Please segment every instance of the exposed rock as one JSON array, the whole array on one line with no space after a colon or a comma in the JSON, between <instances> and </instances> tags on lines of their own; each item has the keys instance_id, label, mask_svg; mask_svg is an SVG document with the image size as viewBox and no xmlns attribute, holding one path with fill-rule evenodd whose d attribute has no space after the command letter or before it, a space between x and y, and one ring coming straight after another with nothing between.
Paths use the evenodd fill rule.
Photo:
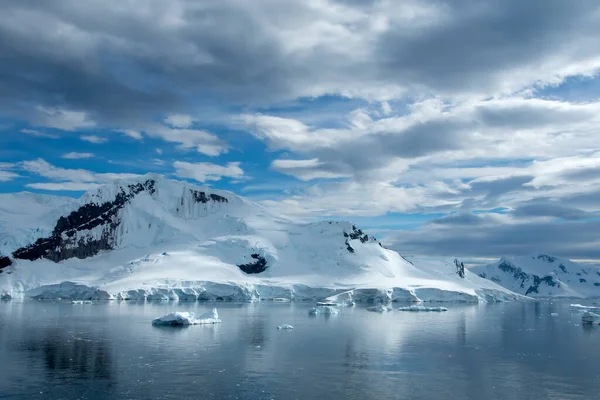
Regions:
<instances>
[{"instance_id":1,"label":"exposed rock","mask_svg":"<svg viewBox=\"0 0 600 400\"><path fill-rule=\"evenodd\" d=\"M2 270L2 269L12 265L12 262L9 257L3 256L0 253L0 270Z\"/></svg>"},{"instance_id":2,"label":"exposed rock","mask_svg":"<svg viewBox=\"0 0 600 400\"><path fill-rule=\"evenodd\" d=\"M255 253L250 256L257 261L255 261L250 263L237 265L244 272L248 274L257 274L263 272L268 268L266 259L260 255Z\"/></svg>"},{"instance_id":3,"label":"exposed rock","mask_svg":"<svg viewBox=\"0 0 600 400\"><path fill-rule=\"evenodd\" d=\"M464 279L465 277L465 267L463 262L455 258L454 261L455 267L456 265L456 272L459 277Z\"/></svg>"},{"instance_id":4,"label":"exposed rock","mask_svg":"<svg viewBox=\"0 0 600 400\"><path fill-rule=\"evenodd\" d=\"M195 201L201 203L207 203L210 201L218 202L223 203L227 203L228 199L224 197L214 194L208 194L208 195L204 192L190 189Z\"/></svg>"}]
</instances>

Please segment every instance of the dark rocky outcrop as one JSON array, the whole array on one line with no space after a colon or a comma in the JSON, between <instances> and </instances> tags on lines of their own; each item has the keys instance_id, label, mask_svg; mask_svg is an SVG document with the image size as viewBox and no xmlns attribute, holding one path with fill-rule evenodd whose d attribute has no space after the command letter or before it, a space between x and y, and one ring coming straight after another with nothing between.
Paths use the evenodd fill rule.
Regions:
<instances>
[{"instance_id":1,"label":"dark rocky outcrop","mask_svg":"<svg viewBox=\"0 0 600 400\"><path fill-rule=\"evenodd\" d=\"M207 194L206 192L190 189L190 191L196 202L205 204L211 201L222 203L227 203L228 199L224 197L214 194ZM182 201L183 203L183 198Z\"/></svg>"},{"instance_id":2,"label":"dark rocky outcrop","mask_svg":"<svg viewBox=\"0 0 600 400\"><path fill-rule=\"evenodd\" d=\"M465 267L463 262L455 258L454 260L454 264L456 268L456 272L459 277L464 279L465 277Z\"/></svg>"},{"instance_id":3,"label":"dark rocky outcrop","mask_svg":"<svg viewBox=\"0 0 600 400\"><path fill-rule=\"evenodd\" d=\"M256 274L264 272L268 268L266 259L260 255L255 253L250 256L256 261L245 264L239 264L238 266L244 273L251 274Z\"/></svg>"},{"instance_id":4,"label":"dark rocky outcrop","mask_svg":"<svg viewBox=\"0 0 600 400\"><path fill-rule=\"evenodd\" d=\"M587 282L586 279L582 278L579 279L580 283L586 283Z\"/></svg>"},{"instance_id":5,"label":"dark rocky outcrop","mask_svg":"<svg viewBox=\"0 0 600 400\"><path fill-rule=\"evenodd\" d=\"M547 262L552 263L556 261L557 260L556 257L550 256L545 254L541 254L537 256L537 259L543 260Z\"/></svg>"},{"instance_id":6,"label":"dark rocky outcrop","mask_svg":"<svg viewBox=\"0 0 600 400\"><path fill-rule=\"evenodd\" d=\"M559 267L563 273L568 273L566 267L565 268L564 264L560 264Z\"/></svg>"},{"instance_id":7,"label":"dark rocky outcrop","mask_svg":"<svg viewBox=\"0 0 600 400\"><path fill-rule=\"evenodd\" d=\"M9 257L3 256L1 253L0 256L0 270L2 270L2 269L12 265L12 262Z\"/></svg>"},{"instance_id":8,"label":"dark rocky outcrop","mask_svg":"<svg viewBox=\"0 0 600 400\"><path fill-rule=\"evenodd\" d=\"M543 283L549 286L553 287L557 286L560 287L560 284L554 280L555 279L551 276L545 276L541 278L535 275L532 275L534 283L527 290L525 294L526 296L531 293L538 293L539 285Z\"/></svg>"},{"instance_id":9,"label":"dark rocky outcrop","mask_svg":"<svg viewBox=\"0 0 600 400\"><path fill-rule=\"evenodd\" d=\"M343 236L346 238L345 243L347 251L351 253L355 253L355 250L350 243L351 240L360 240L361 243L373 242L377 242L380 247L384 248L382 244L377 241L375 237L370 237L364 232L353 224L350 232L343 231Z\"/></svg>"},{"instance_id":10,"label":"dark rocky outcrop","mask_svg":"<svg viewBox=\"0 0 600 400\"><path fill-rule=\"evenodd\" d=\"M93 256L104 250L112 250L114 243L114 233L119 222L114 218L120 210L138 194L145 191L151 194L155 194L155 181L151 179L141 183L131 184L121 190L112 201L105 202L101 204L89 203L83 205L67 216L59 218L51 236L44 238L40 238L32 244L16 250L12 255L15 259L35 260L43 258L56 262L75 257L84 259ZM100 238L82 238L76 239L77 232L93 229L103 224L104 228Z\"/></svg>"}]
</instances>

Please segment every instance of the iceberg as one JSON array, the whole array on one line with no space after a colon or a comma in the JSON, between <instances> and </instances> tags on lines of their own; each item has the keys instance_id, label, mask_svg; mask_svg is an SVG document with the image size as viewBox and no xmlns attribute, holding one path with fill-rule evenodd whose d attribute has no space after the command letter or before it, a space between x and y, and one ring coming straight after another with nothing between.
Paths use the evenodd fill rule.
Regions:
<instances>
[{"instance_id":1,"label":"iceberg","mask_svg":"<svg viewBox=\"0 0 600 400\"><path fill-rule=\"evenodd\" d=\"M191 312L174 312L161 317L157 318L152 321L152 325L169 326L181 326L205 324L214 324L223 322L219 318L218 313L216 308L213 308L213 310L203 314L196 318L195 313Z\"/></svg>"},{"instance_id":2,"label":"iceberg","mask_svg":"<svg viewBox=\"0 0 600 400\"><path fill-rule=\"evenodd\" d=\"M321 314L326 315L336 315L340 313L339 309L333 306L316 306L318 307L313 307L309 309L309 315L317 315Z\"/></svg>"},{"instance_id":3,"label":"iceberg","mask_svg":"<svg viewBox=\"0 0 600 400\"><path fill-rule=\"evenodd\" d=\"M582 315L582 323L585 324L600 324L600 315L587 311Z\"/></svg>"},{"instance_id":4,"label":"iceberg","mask_svg":"<svg viewBox=\"0 0 600 400\"><path fill-rule=\"evenodd\" d=\"M89 300L74 300L73 299L72 304L93 304L93 302Z\"/></svg>"},{"instance_id":5,"label":"iceberg","mask_svg":"<svg viewBox=\"0 0 600 400\"><path fill-rule=\"evenodd\" d=\"M280 330L292 330L295 328L291 325L287 324L285 324L278 326L277 329Z\"/></svg>"},{"instance_id":6,"label":"iceberg","mask_svg":"<svg viewBox=\"0 0 600 400\"><path fill-rule=\"evenodd\" d=\"M554 312L549 315L553 317L558 317L559 315L560 314Z\"/></svg>"},{"instance_id":7,"label":"iceberg","mask_svg":"<svg viewBox=\"0 0 600 400\"><path fill-rule=\"evenodd\" d=\"M445 307L431 307L415 305L411 305L413 306L407 306L398 308L398 311L421 312L444 312L449 310Z\"/></svg>"},{"instance_id":8,"label":"iceberg","mask_svg":"<svg viewBox=\"0 0 600 400\"><path fill-rule=\"evenodd\" d=\"M385 312L392 311L392 308L384 305L382 304L381 304L367 308L368 311L375 312L383 313Z\"/></svg>"}]
</instances>

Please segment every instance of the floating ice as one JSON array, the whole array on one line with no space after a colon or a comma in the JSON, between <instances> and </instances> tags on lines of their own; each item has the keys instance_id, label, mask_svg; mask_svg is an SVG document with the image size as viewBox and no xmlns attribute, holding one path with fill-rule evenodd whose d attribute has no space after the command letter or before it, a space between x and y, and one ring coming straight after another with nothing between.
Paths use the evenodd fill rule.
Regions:
<instances>
[{"instance_id":1,"label":"floating ice","mask_svg":"<svg viewBox=\"0 0 600 400\"><path fill-rule=\"evenodd\" d=\"M197 318L193 312L176 312L168 314L162 317L157 318L152 321L152 325L168 325L166 326L185 325L212 324L221 322L218 315L217 309L213 307L213 311L208 312L201 315Z\"/></svg>"},{"instance_id":2,"label":"floating ice","mask_svg":"<svg viewBox=\"0 0 600 400\"><path fill-rule=\"evenodd\" d=\"M287 298L273 298L273 301L276 302L281 302L286 303L291 302L291 300Z\"/></svg>"},{"instance_id":3,"label":"floating ice","mask_svg":"<svg viewBox=\"0 0 600 400\"><path fill-rule=\"evenodd\" d=\"M420 312L443 312L448 311L448 309L444 307L431 307L415 305L411 305L413 306L407 306L398 308L398 311Z\"/></svg>"},{"instance_id":4,"label":"floating ice","mask_svg":"<svg viewBox=\"0 0 600 400\"><path fill-rule=\"evenodd\" d=\"M74 300L73 299L72 304L93 304L93 302L89 300Z\"/></svg>"},{"instance_id":5,"label":"floating ice","mask_svg":"<svg viewBox=\"0 0 600 400\"><path fill-rule=\"evenodd\" d=\"M550 314L552 317L557 317L560 315L558 313L554 313L554 312Z\"/></svg>"},{"instance_id":6,"label":"floating ice","mask_svg":"<svg viewBox=\"0 0 600 400\"><path fill-rule=\"evenodd\" d=\"M385 312L392 311L392 308L384 305L383 304L379 304L381 305L378 305L367 308L368 311L375 312L383 313Z\"/></svg>"},{"instance_id":7,"label":"floating ice","mask_svg":"<svg viewBox=\"0 0 600 400\"><path fill-rule=\"evenodd\" d=\"M582 315L582 323L585 324L596 324L600 323L600 315L587 311Z\"/></svg>"},{"instance_id":8,"label":"floating ice","mask_svg":"<svg viewBox=\"0 0 600 400\"><path fill-rule=\"evenodd\" d=\"M295 328L291 325L287 324L285 324L278 326L277 329L280 330L292 330Z\"/></svg>"},{"instance_id":9,"label":"floating ice","mask_svg":"<svg viewBox=\"0 0 600 400\"><path fill-rule=\"evenodd\" d=\"M317 315L321 314L326 315L336 315L340 313L339 309L333 306L318 306L316 307L312 307L309 311L309 315Z\"/></svg>"}]
</instances>

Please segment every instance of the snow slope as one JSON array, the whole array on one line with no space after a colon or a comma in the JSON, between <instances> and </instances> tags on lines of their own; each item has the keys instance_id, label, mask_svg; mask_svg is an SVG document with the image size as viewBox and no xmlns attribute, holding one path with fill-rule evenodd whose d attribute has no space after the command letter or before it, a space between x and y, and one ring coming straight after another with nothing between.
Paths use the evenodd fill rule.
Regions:
<instances>
[{"instance_id":1,"label":"snow slope","mask_svg":"<svg viewBox=\"0 0 600 400\"><path fill-rule=\"evenodd\" d=\"M22 219L9 211L0 219L4 258L0 266L0 296L7 298L131 299L192 301L201 300L255 300L262 299L319 300L338 297L354 301L495 301L520 299L521 297L460 267L454 260L435 262L408 261L395 252L384 248L380 243L349 222L327 221L311 223L298 223L273 215L259 205L228 192L202 188L151 174L135 180L119 181L88 193L77 201L60 198L42 201L43 206L33 206ZM27 240L21 232L30 232L44 220L44 226Z\"/></svg>"},{"instance_id":2,"label":"snow slope","mask_svg":"<svg viewBox=\"0 0 600 400\"><path fill-rule=\"evenodd\" d=\"M472 268L471 271L483 277L491 280L514 292L533 297L572 297L583 298L600 296L600 269L592 267L587 267L572 261L544 254L508 258L504 258L492 264Z\"/></svg>"}]
</instances>

